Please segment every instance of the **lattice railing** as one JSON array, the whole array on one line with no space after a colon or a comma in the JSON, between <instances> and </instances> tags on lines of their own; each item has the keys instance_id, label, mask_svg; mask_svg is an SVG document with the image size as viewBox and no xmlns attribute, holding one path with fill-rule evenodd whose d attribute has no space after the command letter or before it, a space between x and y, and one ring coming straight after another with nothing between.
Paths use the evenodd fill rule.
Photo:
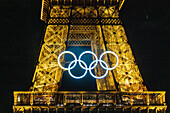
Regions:
<instances>
[{"instance_id":1,"label":"lattice railing","mask_svg":"<svg viewBox=\"0 0 170 113\"><path fill-rule=\"evenodd\" d=\"M87 91L68 91L48 92L32 92L26 91L18 92L20 91L15 91L14 94L14 104L15 106L28 105L34 106L39 105L49 105L66 106L70 106L71 104L75 106L75 105L82 106L125 106L132 105L130 106L137 105L147 105L145 106L154 105L166 105L165 100L165 92L163 91L157 91L137 92L123 92L107 91L103 92L97 91L85 92ZM123 99L121 100L120 101L120 96Z\"/></svg>"}]
</instances>

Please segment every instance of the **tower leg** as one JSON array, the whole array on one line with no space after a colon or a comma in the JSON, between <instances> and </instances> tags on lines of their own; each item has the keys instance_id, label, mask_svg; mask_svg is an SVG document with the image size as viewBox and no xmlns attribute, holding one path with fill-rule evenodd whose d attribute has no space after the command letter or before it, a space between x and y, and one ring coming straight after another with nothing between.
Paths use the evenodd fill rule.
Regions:
<instances>
[{"instance_id":1,"label":"tower leg","mask_svg":"<svg viewBox=\"0 0 170 113\"><path fill-rule=\"evenodd\" d=\"M120 92L121 91L143 91L147 90L145 86L142 84L143 80L138 68L139 67L135 64L135 60L132 54L132 51L129 44L127 42L127 38L123 27L121 26L123 25L103 25L102 28L104 35L106 43L107 49L108 51L112 51L116 53L118 55L119 59L119 65L113 70L116 81L119 85ZM116 61L114 57L115 56L109 55L110 59L111 62L112 60L112 65L114 66L116 62Z\"/></svg>"},{"instance_id":2,"label":"tower leg","mask_svg":"<svg viewBox=\"0 0 170 113\"><path fill-rule=\"evenodd\" d=\"M37 91L56 91L58 90L58 86L61 80L62 76L62 72L61 68L59 68L57 61L58 56L61 52L65 50L66 46L65 43L67 39L68 29L68 25L48 25L46 31L44 39L44 43L42 46L42 47L39 58L34 75L32 82L34 83L33 88L32 90ZM59 62L62 62L64 57L61 58L63 59Z\"/></svg>"}]
</instances>

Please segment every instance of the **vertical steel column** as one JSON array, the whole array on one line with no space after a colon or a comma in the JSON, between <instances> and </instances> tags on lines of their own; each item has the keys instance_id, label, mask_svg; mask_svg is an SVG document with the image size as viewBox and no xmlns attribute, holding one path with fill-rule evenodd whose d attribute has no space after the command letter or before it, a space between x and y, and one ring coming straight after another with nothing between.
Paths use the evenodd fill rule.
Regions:
<instances>
[{"instance_id":1,"label":"vertical steel column","mask_svg":"<svg viewBox=\"0 0 170 113\"><path fill-rule=\"evenodd\" d=\"M34 97L33 98L33 93L31 93L30 96L30 105L32 106L33 105L33 101Z\"/></svg>"},{"instance_id":2,"label":"vertical steel column","mask_svg":"<svg viewBox=\"0 0 170 113\"><path fill-rule=\"evenodd\" d=\"M150 104L149 99L149 94L147 94L146 97L147 105L149 105Z\"/></svg>"}]
</instances>

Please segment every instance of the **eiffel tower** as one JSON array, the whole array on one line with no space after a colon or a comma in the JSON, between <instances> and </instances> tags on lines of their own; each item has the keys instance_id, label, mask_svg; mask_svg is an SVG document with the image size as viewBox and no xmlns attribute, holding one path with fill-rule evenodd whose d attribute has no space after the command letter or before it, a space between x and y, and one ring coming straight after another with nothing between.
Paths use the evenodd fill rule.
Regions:
<instances>
[{"instance_id":1,"label":"eiffel tower","mask_svg":"<svg viewBox=\"0 0 170 113\"><path fill-rule=\"evenodd\" d=\"M44 38L44 43L43 43L38 61L32 81L33 85L30 87L30 91L14 91L14 98L13 113L50 113L65 112L63 113L72 112L93 112L97 113L104 112L126 112L147 113L151 112L158 113L156 112L165 113L167 108L165 100L165 91L148 91L145 85L143 85L143 80L137 65L130 46L127 41L125 30L119 17L119 12L125 0L42 0L41 20L43 20L47 25ZM70 46L79 47L84 47L86 46L91 47L91 51L95 53L99 57L103 52L110 51L115 52L119 59L119 62L117 66L114 70L110 70L105 78L100 79L96 79L97 91L60 91L62 80L64 70L58 65L58 56ZM103 59L109 67L113 67L117 61L114 55L104 55ZM106 72L98 66L94 70L95 76L100 77ZM59 61L63 64L67 63L65 62L64 54Z\"/></svg>"}]
</instances>

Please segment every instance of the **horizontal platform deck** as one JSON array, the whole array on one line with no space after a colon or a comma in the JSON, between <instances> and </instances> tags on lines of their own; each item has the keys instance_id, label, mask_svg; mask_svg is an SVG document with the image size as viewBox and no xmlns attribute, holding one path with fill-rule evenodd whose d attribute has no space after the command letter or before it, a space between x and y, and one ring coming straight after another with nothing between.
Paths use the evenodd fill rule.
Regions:
<instances>
[{"instance_id":1,"label":"horizontal platform deck","mask_svg":"<svg viewBox=\"0 0 170 113\"><path fill-rule=\"evenodd\" d=\"M66 112L73 111L71 112L78 111L83 111L84 113L84 110L89 112L94 111L98 112L103 111L103 112L112 111L128 111L126 110L142 112L142 110L148 112L151 110L155 112L160 111L165 112L167 107L165 101L165 91L157 91L135 92L128 92L106 91L68 91L46 92L42 92L20 91L15 91L14 94L14 105L13 107L14 113L25 113L23 112L29 113L33 113L38 111L39 113L42 112L40 111L49 113L65 111Z\"/></svg>"}]
</instances>

